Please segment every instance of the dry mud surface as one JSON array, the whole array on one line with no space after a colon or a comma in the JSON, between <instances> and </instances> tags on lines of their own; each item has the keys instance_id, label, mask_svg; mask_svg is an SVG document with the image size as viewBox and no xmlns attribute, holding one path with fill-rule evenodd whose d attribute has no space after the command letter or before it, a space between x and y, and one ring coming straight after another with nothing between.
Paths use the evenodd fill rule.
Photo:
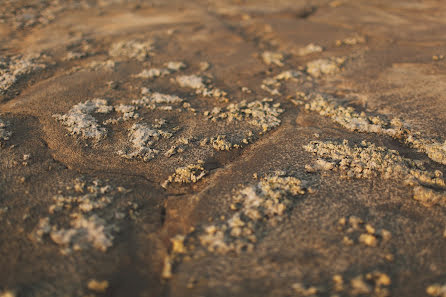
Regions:
<instances>
[{"instance_id":1,"label":"dry mud surface","mask_svg":"<svg viewBox=\"0 0 446 297\"><path fill-rule=\"evenodd\" d=\"M21 1L3 0L0 12L0 297L63 296L289 296L446 296L446 146L446 7L443 0L375 1L364 0L306 1L119 1Z\"/></svg>"}]
</instances>

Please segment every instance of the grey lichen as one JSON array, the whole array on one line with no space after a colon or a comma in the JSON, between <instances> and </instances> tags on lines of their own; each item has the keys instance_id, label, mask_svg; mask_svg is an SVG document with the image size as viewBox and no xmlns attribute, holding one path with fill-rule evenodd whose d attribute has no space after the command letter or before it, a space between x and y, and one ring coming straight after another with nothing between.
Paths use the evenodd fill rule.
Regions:
<instances>
[{"instance_id":1,"label":"grey lichen","mask_svg":"<svg viewBox=\"0 0 446 297\"><path fill-rule=\"evenodd\" d=\"M171 62L166 63L166 68L155 68L145 69L141 72L138 74L132 76L138 78L151 79L161 77L163 77L179 71L187 67L186 66L183 62L175 62L171 61Z\"/></svg>"},{"instance_id":2,"label":"grey lichen","mask_svg":"<svg viewBox=\"0 0 446 297\"><path fill-rule=\"evenodd\" d=\"M272 95L277 96L281 95L279 89L281 86L282 81L287 81L291 79L296 79L303 76L303 74L299 71L291 70L287 70L289 71L284 71L277 75L271 78L267 78L262 81L261 88L266 91Z\"/></svg>"},{"instance_id":3,"label":"grey lichen","mask_svg":"<svg viewBox=\"0 0 446 297\"><path fill-rule=\"evenodd\" d=\"M113 212L103 212L108 209L113 202L116 196L126 192L125 188L119 187L113 187L98 180L88 182L81 178L75 180L70 186L65 187L65 193L61 192L53 197L55 203L49 206L49 216L41 219L35 229L31 237L40 243L47 234L51 240L62 247L62 252L67 253L72 251L81 250L91 247L104 252L112 246L114 236L112 235L119 230L114 221L115 216ZM57 219L62 217L69 218L68 222L62 223L56 223Z\"/></svg>"},{"instance_id":4,"label":"grey lichen","mask_svg":"<svg viewBox=\"0 0 446 297\"><path fill-rule=\"evenodd\" d=\"M284 57L282 53L278 52L264 51L261 56L263 61L266 65L271 65L273 64L277 66L282 66L284 65L283 62Z\"/></svg>"},{"instance_id":5,"label":"grey lichen","mask_svg":"<svg viewBox=\"0 0 446 297\"><path fill-rule=\"evenodd\" d=\"M176 82L182 87L194 89L196 93L206 97L223 98L228 94L226 92L212 86L209 80L201 76L195 75L184 75L176 77Z\"/></svg>"},{"instance_id":6,"label":"grey lichen","mask_svg":"<svg viewBox=\"0 0 446 297\"><path fill-rule=\"evenodd\" d=\"M369 115L364 112L358 112L353 107L349 106L346 107L333 97L319 93L315 93L308 97L300 97L304 99L303 103L306 110L316 112L323 116L329 117L332 120L347 129L353 131L382 134L390 136L394 138L401 138L405 132L406 126L401 120L396 119L389 121L382 117Z\"/></svg>"},{"instance_id":7,"label":"grey lichen","mask_svg":"<svg viewBox=\"0 0 446 297\"><path fill-rule=\"evenodd\" d=\"M164 94L156 92L154 93L150 93L150 91L145 91L142 93L146 94L140 99L131 101L133 104L144 107L151 110L158 108L163 107L174 105L177 105L183 102L184 100L176 95Z\"/></svg>"},{"instance_id":8,"label":"grey lichen","mask_svg":"<svg viewBox=\"0 0 446 297\"><path fill-rule=\"evenodd\" d=\"M64 125L71 135L76 135L82 138L98 141L106 136L107 132L106 128L100 126L98 122L92 114L97 113L107 114L113 110L112 106L108 105L107 101L103 99L93 99L85 102L76 104L64 115L55 114L54 117Z\"/></svg>"},{"instance_id":9,"label":"grey lichen","mask_svg":"<svg viewBox=\"0 0 446 297\"><path fill-rule=\"evenodd\" d=\"M93 71L112 71L115 69L116 63L115 61L108 59L109 60L101 61L93 61L88 64L86 68ZM81 67L76 67L71 70L74 71L82 70L85 68Z\"/></svg>"},{"instance_id":10,"label":"grey lichen","mask_svg":"<svg viewBox=\"0 0 446 297\"><path fill-rule=\"evenodd\" d=\"M181 75L183 76L178 76L176 79L177 83L182 87L185 87L198 90L203 89L206 87L204 80L201 76L193 75Z\"/></svg>"},{"instance_id":11,"label":"grey lichen","mask_svg":"<svg viewBox=\"0 0 446 297\"><path fill-rule=\"evenodd\" d=\"M12 132L8 130L8 126L9 126L7 122L1 119L0 120L0 142L3 142L9 140L12 135Z\"/></svg>"},{"instance_id":12,"label":"grey lichen","mask_svg":"<svg viewBox=\"0 0 446 297\"><path fill-rule=\"evenodd\" d=\"M203 232L199 237L200 243L211 252L223 254L230 252L235 252L239 253L243 250L252 250L257 240L258 229L267 224L275 224L276 218L282 216L292 203L292 199L306 193L307 188L304 182L297 178L285 175L285 173L281 172L280 173L263 178L258 184L245 187L237 191L232 198L231 209L235 212L232 216L221 224L210 225L204 228Z\"/></svg>"},{"instance_id":13,"label":"grey lichen","mask_svg":"<svg viewBox=\"0 0 446 297\"><path fill-rule=\"evenodd\" d=\"M46 65L40 62L41 54L33 54L31 55L21 55L10 57L0 57L0 94L4 94L13 86L14 86L19 79L24 76L38 70L44 69Z\"/></svg>"},{"instance_id":14,"label":"grey lichen","mask_svg":"<svg viewBox=\"0 0 446 297\"><path fill-rule=\"evenodd\" d=\"M246 101L242 101L239 103L232 103L224 108L215 108L211 111L204 112L204 115L208 117L208 119L212 121L225 120L229 122L243 121L255 126L259 127L262 129L261 133L266 132L280 125L281 121L278 116L284 111L280 107L280 103L273 103L272 99L257 100L247 103Z\"/></svg>"},{"instance_id":15,"label":"grey lichen","mask_svg":"<svg viewBox=\"0 0 446 297\"><path fill-rule=\"evenodd\" d=\"M127 149L123 151L118 151L118 154L123 157L128 159L132 159L136 158L148 161L154 158L159 152L159 150L153 148L153 145L162 138L170 138L172 134L163 130L154 127L148 124L142 123L135 123L129 130L128 136L132 147Z\"/></svg>"},{"instance_id":16,"label":"grey lichen","mask_svg":"<svg viewBox=\"0 0 446 297\"><path fill-rule=\"evenodd\" d=\"M126 121L127 120L131 119L135 119L139 118L139 114L135 111L139 108L138 107L133 105L120 104L115 106L114 107L115 111L122 114L122 120Z\"/></svg>"},{"instance_id":17,"label":"grey lichen","mask_svg":"<svg viewBox=\"0 0 446 297\"><path fill-rule=\"evenodd\" d=\"M109 55L113 57L123 57L135 59L139 61L143 61L147 59L150 55L153 48L153 41L146 41L130 40L128 41L121 41L113 44L109 51Z\"/></svg>"},{"instance_id":18,"label":"grey lichen","mask_svg":"<svg viewBox=\"0 0 446 297\"><path fill-rule=\"evenodd\" d=\"M170 74L170 71L167 69L152 68L150 69L145 69L141 72L139 74L133 75L133 77L140 78L150 79L160 77L166 76Z\"/></svg>"},{"instance_id":19,"label":"grey lichen","mask_svg":"<svg viewBox=\"0 0 446 297\"><path fill-rule=\"evenodd\" d=\"M344 63L346 59L342 57L339 57L335 58L328 58L318 59L307 63L306 68L307 73L314 77L318 78L324 75L331 75L335 74L340 71L340 68Z\"/></svg>"},{"instance_id":20,"label":"grey lichen","mask_svg":"<svg viewBox=\"0 0 446 297\"><path fill-rule=\"evenodd\" d=\"M301 96L304 100L302 102L307 110L316 112L323 116L328 117L348 130L369 133L374 133L386 135L405 143L421 152L425 153L428 157L434 161L442 164L446 164L446 141L442 143L430 138L424 136L420 133L412 130L408 125L400 119L396 118L389 120L382 116L376 115L371 115L365 112L358 112L352 107L346 107L335 98L323 94L315 93L309 97Z\"/></svg>"},{"instance_id":21,"label":"grey lichen","mask_svg":"<svg viewBox=\"0 0 446 297\"><path fill-rule=\"evenodd\" d=\"M338 171L344 178L369 178L378 177L403 181L407 185L414 187L414 198L421 201L426 205L432 205L433 203L444 204L446 186L442 177L443 173L437 170L433 172L425 169L422 162L412 160L407 158L401 157L397 151L377 146L369 142L363 141L359 146L350 146L348 141L344 139L343 143L337 143L329 141L313 141L304 147L305 150L314 154L319 158L313 166L307 166L307 171L320 170L331 170Z\"/></svg>"},{"instance_id":22,"label":"grey lichen","mask_svg":"<svg viewBox=\"0 0 446 297\"><path fill-rule=\"evenodd\" d=\"M171 71L172 72L176 72L186 68L187 66L184 62L178 61L171 61L167 63L166 64L167 69Z\"/></svg>"},{"instance_id":23,"label":"grey lichen","mask_svg":"<svg viewBox=\"0 0 446 297\"><path fill-rule=\"evenodd\" d=\"M104 252L112 246L114 238L112 234L116 229L115 226L107 224L105 220L95 215L87 217L81 214L77 213L71 216L70 228L65 228L57 229L53 228L51 232L49 233L50 237L56 244L68 247L70 248L66 251L75 250L80 250L84 249L90 245L96 249Z\"/></svg>"}]
</instances>

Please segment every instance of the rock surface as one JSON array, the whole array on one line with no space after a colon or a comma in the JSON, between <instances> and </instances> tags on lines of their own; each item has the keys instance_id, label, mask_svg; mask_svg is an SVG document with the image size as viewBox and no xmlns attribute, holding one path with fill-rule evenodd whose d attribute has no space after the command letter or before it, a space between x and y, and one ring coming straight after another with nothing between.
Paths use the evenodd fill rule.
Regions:
<instances>
[{"instance_id":1,"label":"rock surface","mask_svg":"<svg viewBox=\"0 0 446 297\"><path fill-rule=\"evenodd\" d=\"M442 1L288 0L97 1L3 0L0 10L0 225L0 296L385 296L446 296L446 188L443 173L446 169L446 7Z\"/></svg>"}]
</instances>

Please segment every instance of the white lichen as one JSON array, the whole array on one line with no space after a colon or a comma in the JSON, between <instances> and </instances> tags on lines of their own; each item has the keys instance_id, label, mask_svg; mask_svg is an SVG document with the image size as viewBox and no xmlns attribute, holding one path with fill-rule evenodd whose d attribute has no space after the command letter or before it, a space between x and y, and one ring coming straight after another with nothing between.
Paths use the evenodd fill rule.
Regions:
<instances>
[{"instance_id":1,"label":"white lichen","mask_svg":"<svg viewBox=\"0 0 446 297\"><path fill-rule=\"evenodd\" d=\"M39 54L33 54L31 55L19 55L11 57L0 57L0 94L4 94L12 87L17 83L19 79L26 75L31 73L45 68L47 66L44 64L39 62L41 55Z\"/></svg>"},{"instance_id":2,"label":"white lichen","mask_svg":"<svg viewBox=\"0 0 446 297\"><path fill-rule=\"evenodd\" d=\"M397 118L389 120L382 116L376 115L371 115L364 112L358 112L352 107L345 107L335 98L325 95L316 93L309 97L303 96L304 101L300 101L304 104L306 110L314 111L323 116L328 117L348 130L369 133L375 133L389 136L409 145L411 147L416 149L421 152L425 153L431 160L442 164L446 164L446 141L442 143L430 138L424 136L419 132L413 131L408 124Z\"/></svg>"},{"instance_id":3,"label":"white lichen","mask_svg":"<svg viewBox=\"0 0 446 297\"><path fill-rule=\"evenodd\" d=\"M160 77L163 77L186 68L186 64L182 62L171 62L173 61L166 63L166 68L157 68L145 69L141 72L139 74L133 75L133 77L149 79Z\"/></svg>"},{"instance_id":4,"label":"white lichen","mask_svg":"<svg viewBox=\"0 0 446 297\"><path fill-rule=\"evenodd\" d=\"M122 151L118 151L118 154L123 157L128 159L132 159L136 158L148 161L154 158L159 152L159 150L153 148L153 145L162 138L169 138L173 135L171 133L155 128L149 124L141 123L135 123L129 130L128 136L132 147Z\"/></svg>"},{"instance_id":5,"label":"white lichen","mask_svg":"<svg viewBox=\"0 0 446 297\"><path fill-rule=\"evenodd\" d=\"M1 119L0 120L0 142L9 140L12 135L12 132L7 129L9 124Z\"/></svg>"},{"instance_id":6,"label":"white lichen","mask_svg":"<svg viewBox=\"0 0 446 297\"><path fill-rule=\"evenodd\" d=\"M106 136L107 132L106 128L100 126L97 120L92 114L97 113L107 114L113 110L113 107L108 105L107 101L103 99L93 99L85 102L76 104L64 115L55 114L54 117L64 125L71 135L76 135L82 138L98 141Z\"/></svg>"},{"instance_id":7,"label":"white lichen","mask_svg":"<svg viewBox=\"0 0 446 297\"><path fill-rule=\"evenodd\" d=\"M204 62L200 62L199 65L200 71L204 72L205 71L206 71L211 67L210 63L209 63L205 61Z\"/></svg>"},{"instance_id":8,"label":"white lichen","mask_svg":"<svg viewBox=\"0 0 446 297\"><path fill-rule=\"evenodd\" d=\"M113 57L123 57L135 59L139 61L143 61L147 59L150 55L153 48L153 41L146 41L130 40L128 41L121 41L113 44L109 51L109 55Z\"/></svg>"},{"instance_id":9,"label":"white lichen","mask_svg":"<svg viewBox=\"0 0 446 297\"><path fill-rule=\"evenodd\" d=\"M63 59L65 61L71 61L80 59L88 56L89 55L85 52L78 52L68 51Z\"/></svg>"},{"instance_id":10,"label":"white lichen","mask_svg":"<svg viewBox=\"0 0 446 297\"><path fill-rule=\"evenodd\" d=\"M138 107L133 105L120 104L115 106L114 107L115 111L122 114L122 119L125 121L129 119L135 119L139 118L139 114L135 111L139 108Z\"/></svg>"},{"instance_id":11,"label":"white lichen","mask_svg":"<svg viewBox=\"0 0 446 297\"><path fill-rule=\"evenodd\" d=\"M184 62L178 61L171 61L166 64L167 69L173 72L176 72L186 68L186 64Z\"/></svg>"},{"instance_id":12,"label":"white lichen","mask_svg":"<svg viewBox=\"0 0 446 297\"><path fill-rule=\"evenodd\" d=\"M367 178L380 177L384 179L402 180L404 184L414 187L414 198L421 201L426 205L430 205L437 203L441 205L445 205L445 194L446 186L442 176L442 172L437 170L433 172L426 170L421 162L401 157L397 151L377 146L369 142L363 141L359 146L350 146L347 140L344 140L342 144L329 141L313 141L304 147L305 150L314 154L325 164L331 164L322 166L317 165L313 168L321 170L331 170L338 171L342 177L349 178Z\"/></svg>"},{"instance_id":13,"label":"white lichen","mask_svg":"<svg viewBox=\"0 0 446 297\"><path fill-rule=\"evenodd\" d=\"M346 59L341 57L336 57L338 58L329 58L319 59L312 61L308 62L306 66L306 72L312 76L318 78L324 75L331 75L335 74L340 71L340 67L343 65Z\"/></svg>"},{"instance_id":14,"label":"white lichen","mask_svg":"<svg viewBox=\"0 0 446 297\"><path fill-rule=\"evenodd\" d=\"M299 71L292 70L288 70L288 71L281 72L281 73L271 78L267 78L262 81L261 88L266 91L272 95L276 96L280 96L281 94L279 90L283 81L287 81L291 79L296 79L302 76L303 74Z\"/></svg>"},{"instance_id":15,"label":"white lichen","mask_svg":"<svg viewBox=\"0 0 446 297\"><path fill-rule=\"evenodd\" d=\"M158 108L162 108L167 106L176 105L183 103L183 99L175 95L158 93L159 92L151 93L149 92L151 91L145 91L143 90L142 94L146 94L140 99L132 101L132 104L146 108L152 110Z\"/></svg>"},{"instance_id":16,"label":"white lichen","mask_svg":"<svg viewBox=\"0 0 446 297\"><path fill-rule=\"evenodd\" d=\"M202 77L195 75L181 75L183 76L178 76L176 79L177 83L182 87L191 88L196 90L205 89L206 86Z\"/></svg>"},{"instance_id":17,"label":"white lichen","mask_svg":"<svg viewBox=\"0 0 446 297\"><path fill-rule=\"evenodd\" d=\"M76 208L83 213L87 213L97 209L102 209L108 206L112 201L114 195L112 186L106 185L102 185L100 181L94 180L89 186L81 179L76 179L74 183L73 182L74 195L62 195L60 194L53 197L55 203L50 206L49 211L50 214L56 213L66 209L72 209Z\"/></svg>"},{"instance_id":18,"label":"white lichen","mask_svg":"<svg viewBox=\"0 0 446 297\"><path fill-rule=\"evenodd\" d=\"M323 49L321 46L311 43L306 46L297 50L296 54L299 56L304 56L315 53L319 53L323 51Z\"/></svg>"},{"instance_id":19,"label":"white lichen","mask_svg":"<svg viewBox=\"0 0 446 297\"><path fill-rule=\"evenodd\" d=\"M65 188L66 193L61 192L53 197L55 203L49 206L49 217L41 218L31 237L40 243L46 235L56 244L62 246L62 253L86 249L92 247L104 252L113 245L113 234L119 230L114 221L114 213L112 212L107 214L107 210L113 202L115 197L120 194L126 192L124 188L120 187L115 188L105 184L98 180L87 182L83 179L76 179L73 183ZM68 218L68 223L66 220L60 221L60 218Z\"/></svg>"},{"instance_id":20,"label":"white lichen","mask_svg":"<svg viewBox=\"0 0 446 297\"><path fill-rule=\"evenodd\" d=\"M306 193L306 185L300 180L294 177L284 175L284 173L277 174L263 178L258 184L245 187L235 193L232 199L231 209L235 212L232 216L221 224L207 226L199 237L200 243L211 252L220 253L236 252L238 253L244 250L252 250L255 242L258 240L257 231L266 223L274 224L276 218L282 216L292 203L292 199L298 196Z\"/></svg>"},{"instance_id":21,"label":"white lichen","mask_svg":"<svg viewBox=\"0 0 446 297\"><path fill-rule=\"evenodd\" d=\"M170 74L169 70L165 69L153 68L149 69L145 69L141 72L139 74L133 75L134 77L139 78L151 79L154 78L166 76Z\"/></svg>"},{"instance_id":22,"label":"white lichen","mask_svg":"<svg viewBox=\"0 0 446 297\"><path fill-rule=\"evenodd\" d=\"M349 45L353 45L362 44L366 42L366 38L364 36L356 35L357 36L348 37L344 39L340 40L336 40L336 46Z\"/></svg>"},{"instance_id":23,"label":"white lichen","mask_svg":"<svg viewBox=\"0 0 446 297\"><path fill-rule=\"evenodd\" d=\"M115 61L108 59L109 60L101 61L94 61L90 62L87 66L87 69L94 71L104 71L102 70L108 71L112 71L115 69L116 63ZM74 67L72 71L75 71L84 69L83 67L77 66L79 67Z\"/></svg>"},{"instance_id":24,"label":"white lichen","mask_svg":"<svg viewBox=\"0 0 446 297\"><path fill-rule=\"evenodd\" d=\"M278 52L265 51L267 52L263 52L261 56L264 63L268 65L272 65L273 64L278 66L282 66L284 65L283 62L284 57L282 53Z\"/></svg>"},{"instance_id":25,"label":"white lichen","mask_svg":"<svg viewBox=\"0 0 446 297\"><path fill-rule=\"evenodd\" d=\"M198 90L200 89L204 89L206 85L205 86L204 81L202 77L197 75L181 75L176 78L177 82L181 87L194 89Z\"/></svg>"},{"instance_id":26,"label":"white lichen","mask_svg":"<svg viewBox=\"0 0 446 297\"><path fill-rule=\"evenodd\" d=\"M176 82L182 87L194 89L196 94L199 94L205 97L224 98L227 94L226 92L212 86L208 80L200 76L194 75L184 75L176 77Z\"/></svg>"},{"instance_id":27,"label":"white lichen","mask_svg":"<svg viewBox=\"0 0 446 297\"><path fill-rule=\"evenodd\" d=\"M280 103L271 104L272 100L270 99L263 99L250 102L242 101L239 103L232 103L224 108L215 108L211 111L208 111L204 113L211 121L224 120L228 122L233 122L237 121L246 122L250 124L261 128L263 133L268 131L280 125L281 121L278 116L284 111L280 107Z\"/></svg>"}]
</instances>

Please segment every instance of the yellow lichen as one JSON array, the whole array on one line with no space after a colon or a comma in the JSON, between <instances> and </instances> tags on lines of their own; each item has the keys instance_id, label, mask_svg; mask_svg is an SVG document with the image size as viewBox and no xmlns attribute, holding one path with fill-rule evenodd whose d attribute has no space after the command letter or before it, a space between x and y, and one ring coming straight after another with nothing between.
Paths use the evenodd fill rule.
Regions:
<instances>
[{"instance_id":1,"label":"yellow lichen","mask_svg":"<svg viewBox=\"0 0 446 297\"><path fill-rule=\"evenodd\" d=\"M87 285L88 289L100 293L104 293L107 289L109 286L109 284L107 280L102 281L98 281L98 280L93 279L89 281Z\"/></svg>"}]
</instances>

